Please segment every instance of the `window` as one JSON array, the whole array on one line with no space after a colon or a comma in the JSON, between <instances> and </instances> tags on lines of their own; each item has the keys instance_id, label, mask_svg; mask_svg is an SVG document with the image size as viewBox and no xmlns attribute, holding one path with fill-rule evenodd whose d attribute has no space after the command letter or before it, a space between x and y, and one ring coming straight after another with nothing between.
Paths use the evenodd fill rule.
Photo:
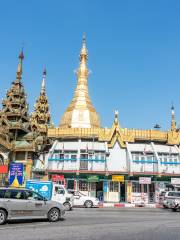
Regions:
<instances>
[{"instance_id":1,"label":"window","mask_svg":"<svg viewBox=\"0 0 180 240\"><path fill-rule=\"evenodd\" d=\"M101 153L101 160L105 160L105 154L103 153Z\"/></svg>"},{"instance_id":2,"label":"window","mask_svg":"<svg viewBox=\"0 0 180 240\"><path fill-rule=\"evenodd\" d=\"M175 162L176 162L177 164L178 160L175 156L174 161Z\"/></svg>"},{"instance_id":3,"label":"window","mask_svg":"<svg viewBox=\"0 0 180 240\"><path fill-rule=\"evenodd\" d=\"M119 190L119 182L116 182L110 181L109 190L111 192L118 192Z\"/></svg>"},{"instance_id":4,"label":"window","mask_svg":"<svg viewBox=\"0 0 180 240\"><path fill-rule=\"evenodd\" d=\"M164 157L164 164L167 165L167 157Z\"/></svg>"},{"instance_id":5,"label":"window","mask_svg":"<svg viewBox=\"0 0 180 240\"><path fill-rule=\"evenodd\" d=\"M6 191L4 195L4 198L17 199L25 199L24 196L24 192L20 190L13 189L10 189L6 190Z\"/></svg>"},{"instance_id":6,"label":"window","mask_svg":"<svg viewBox=\"0 0 180 240\"><path fill-rule=\"evenodd\" d=\"M83 159L88 159L88 154L81 154L80 158Z\"/></svg>"},{"instance_id":7,"label":"window","mask_svg":"<svg viewBox=\"0 0 180 240\"><path fill-rule=\"evenodd\" d=\"M5 190L1 189L0 192L0 198L4 198Z\"/></svg>"},{"instance_id":8,"label":"window","mask_svg":"<svg viewBox=\"0 0 180 240\"><path fill-rule=\"evenodd\" d=\"M79 191L88 191L88 182L84 181L81 181L80 179L79 184Z\"/></svg>"},{"instance_id":9,"label":"window","mask_svg":"<svg viewBox=\"0 0 180 240\"><path fill-rule=\"evenodd\" d=\"M77 155L71 155L71 159L74 160L78 159L77 158Z\"/></svg>"},{"instance_id":10,"label":"window","mask_svg":"<svg viewBox=\"0 0 180 240\"><path fill-rule=\"evenodd\" d=\"M88 161L82 161L81 159L80 164L80 170L88 170Z\"/></svg>"},{"instance_id":11,"label":"window","mask_svg":"<svg viewBox=\"0 0 180 240\"><path fill-rule=\"evenodd\" d=\"M32 191L27 191L26 190L25 195L26 200L42 200L40 201L44 200L43 196L42 196L39 194Z\"/></svg>"},{"instance_id":12,"label":"window","mask_svg":"<svg viewBox=\"0 0 180 240\"><path fill-rule=\"evenodd\" d=\"M141 192L141 187L139 183L140 182L132 182L132 192Z\"/></svg>"}]
</instances>

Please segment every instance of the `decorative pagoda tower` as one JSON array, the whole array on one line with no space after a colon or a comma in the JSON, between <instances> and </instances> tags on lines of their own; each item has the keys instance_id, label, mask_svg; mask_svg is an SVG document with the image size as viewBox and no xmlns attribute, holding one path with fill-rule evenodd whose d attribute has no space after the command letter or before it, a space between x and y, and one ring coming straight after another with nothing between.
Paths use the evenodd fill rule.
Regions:
<instances>
[{"instance_id":1,"label":"decorative pagoda tower","mask_svg":"<svg viewBox=\"0 0 180 240\"><path fill-rule=\"evenodd\" d=\"M2 101L2 109L0 113L0 127L8 132L9 140L11 144L11 150L9 156L9 162L13 161L14 162L20 162L24 164L24 175L28 178L30 178L32 163L33 165L33 154L35 151L35 146L34 142L35 136L35 131L34 134L31 130L30 120L28 113L28 105L26 99L26 95L22 81L22 65L24 57L22 50L19 56L19 63L17 69L16 75L16 79L12 83L11 87L6 93L6 97Z\"/></svg>"},{"instance_id":2,"label":"decorative pagoda tower","mask_svg":"<svg viewBox=\"0 0 180 240\"><path fill-rule=\"evenodd\" d=\"M32 113L31 120L31 124L33 128L37 129L38 132L42 135L46 135L47 133L47 129L51 122L51 118L49 110L48 98L46 94L45 84L46 78L46 69L44 69L43 73L43 77L42 82L40 94L36 101L36 102L34 106L34 112Z\"/></svg>"},{"instance_id":3,"label":"decorative pagoda tower","mask_svg":"<svg viewBox=\"0 0 180 240\"><path fill-rule=\"evenodd\" d=\"M65 112L60 122L60 128L99 128L100 126L100 121L99 116L96 111L91 102L88 91L88 78L89 72L87 67L88 53L86 46L86 40L84 35L83 40L82 48L80 54L80 65L78 70L77 71L77 86L75 91L74 96L69 106Z\"/></svg>"}]
</instances>

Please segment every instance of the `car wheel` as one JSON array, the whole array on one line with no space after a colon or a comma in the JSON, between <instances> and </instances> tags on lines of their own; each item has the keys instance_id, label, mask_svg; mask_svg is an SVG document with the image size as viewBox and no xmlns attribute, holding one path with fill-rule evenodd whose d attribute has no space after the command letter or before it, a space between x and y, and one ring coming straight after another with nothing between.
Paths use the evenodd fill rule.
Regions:
<instances>
[{"instance_id":1,"label":"car wheel","mask_svg":"<svg viewBox=\"0 0 180 240\"><path fill-rule=\"evenodd\" d=\"M92 208L93 204L93 202L89 200L87 200L84 204L86 208Z\"/></svg>"},{"instance_id":2,"label":"car wheel","mask_svg":"<svg viewBox=\"0 0 180 240\"><path fill-rule=\"evenodd\" d=\"M0 209L0 225L1 225L5 223L7 218L7 214L4 210Z\"/></svg>"},{"instance_id":3,"label":"car wheel","mask_svg":"<svg viewBox=\"0 0 180 240\"><path fill-rule=\"evenodd\" d=\"M167 209L168 207L165 205L163 205L163 208Z\"/></svg>"},{"instance_id":4,"label":"car wheel","mask_svg":"<svg viewBox=\"0 0 180 240\"><path fill-rule=\"evenodd\" d=\"M63 204L66 210L66 211L70 211L71 210L71 206L70 203L66 202Z\"/></svg>"},{"instance_id":5,"label":"car wheel","mask_svg":"<svg viewBox=\"0 0 180 240\"><path fill-rule=\"evenodd\" d=\"M172 207L172 211L175 212L178 210L174 208L173 209Z\"/></svg>"},{"instance_id":6,"label":"car wheel","mask_svg":"<svg viewBox=\"0 0 180 240\"><path fill-rule=\"evenodd\" d=\"M60 212L57 208L53 208L49 211L48 216L48 220L51 222L55 222L59 220L60 218Z\"/></svg>"}]
</instances>

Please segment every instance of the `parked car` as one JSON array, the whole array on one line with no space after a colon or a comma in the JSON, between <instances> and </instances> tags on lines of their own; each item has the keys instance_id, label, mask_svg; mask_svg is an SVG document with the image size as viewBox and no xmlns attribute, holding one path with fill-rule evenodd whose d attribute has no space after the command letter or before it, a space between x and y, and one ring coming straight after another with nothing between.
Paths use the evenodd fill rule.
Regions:
<instances>
[{"instance_id":1,"label":"parked car","mask_svg":"<svg viewBox=\"0 0 180 240\"><path fill-rule=\"evenodd\" d=\"M74 195L74 206L83 206L87 208L98 207L99 205L99 199L94 197L87 196L79 191L71 190L67 190Z\"/></svg>"},{"instance_id":2,"label":"parked car","mask_svg":"<svg viewBox=\"0 0 180 240\"><path fill-rule=\"evenodd\" d=\"M40 219L47 218L49 221L53 222L57 221L64 216L65 212L65 208L62 204L55 201L48 200L44 197L37 193L28 189L6 188L0 188L0 224L4 224L7 220L20 219Z\"/></svg>"},{"instance_id":3,"label":"parked car","mask_svg":"<svg viewBox=\"0 0 180 240\"><path fill-rule=\"evenodd\" d=\"M27 180L26 183L26 188L36 192L38 193L49 200L57 201L58 202L62 204L63 204L67 211L71 210L73 206L73 199L74 201L73 195L68 193L67 189L62 185L54 183L51 181L47 181L31 180Z\"/></svg>"},{"instance_id":4,"label":"parked car","mask_svg":"<svg viewBox=\"0 0 180 240\"><path fill-rule=\"evenodd\" d=\"M165 208L171 208L172 205L174 200L180 200L180 191L169 191L167 192L166 193L164 197L163 206Z\"/></svg>"},{"instance_id":5,"label":"parked car","mask_svg":"<svg viewBox=\"0 0 180 240\"><path fill-rule=\"evenodd\" d=\"M165 199L164 200L166 192L167 191L161 191L159 195L159 204L163 204L163 203Z\"/></svg>"}]
</instances>

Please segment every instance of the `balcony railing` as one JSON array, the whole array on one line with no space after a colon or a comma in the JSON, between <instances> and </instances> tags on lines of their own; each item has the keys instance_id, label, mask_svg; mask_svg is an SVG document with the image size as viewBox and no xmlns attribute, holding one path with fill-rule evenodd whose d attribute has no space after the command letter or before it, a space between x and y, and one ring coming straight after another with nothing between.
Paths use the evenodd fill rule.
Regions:
<instances>
[{"instance_id":1,"label":"balcony railing","mask_svg":"<svg viewBox=\"0 0 180 240\"><path fill-rule=\"evenodd\" d=\"M48 161L76 161L79 159L67 158L48 158ZM84 159L80 158L79 160L81 161L94 162L104 162L107 160L105 159L86 159L82 158Z\"/></svg>"}]
</instances>

